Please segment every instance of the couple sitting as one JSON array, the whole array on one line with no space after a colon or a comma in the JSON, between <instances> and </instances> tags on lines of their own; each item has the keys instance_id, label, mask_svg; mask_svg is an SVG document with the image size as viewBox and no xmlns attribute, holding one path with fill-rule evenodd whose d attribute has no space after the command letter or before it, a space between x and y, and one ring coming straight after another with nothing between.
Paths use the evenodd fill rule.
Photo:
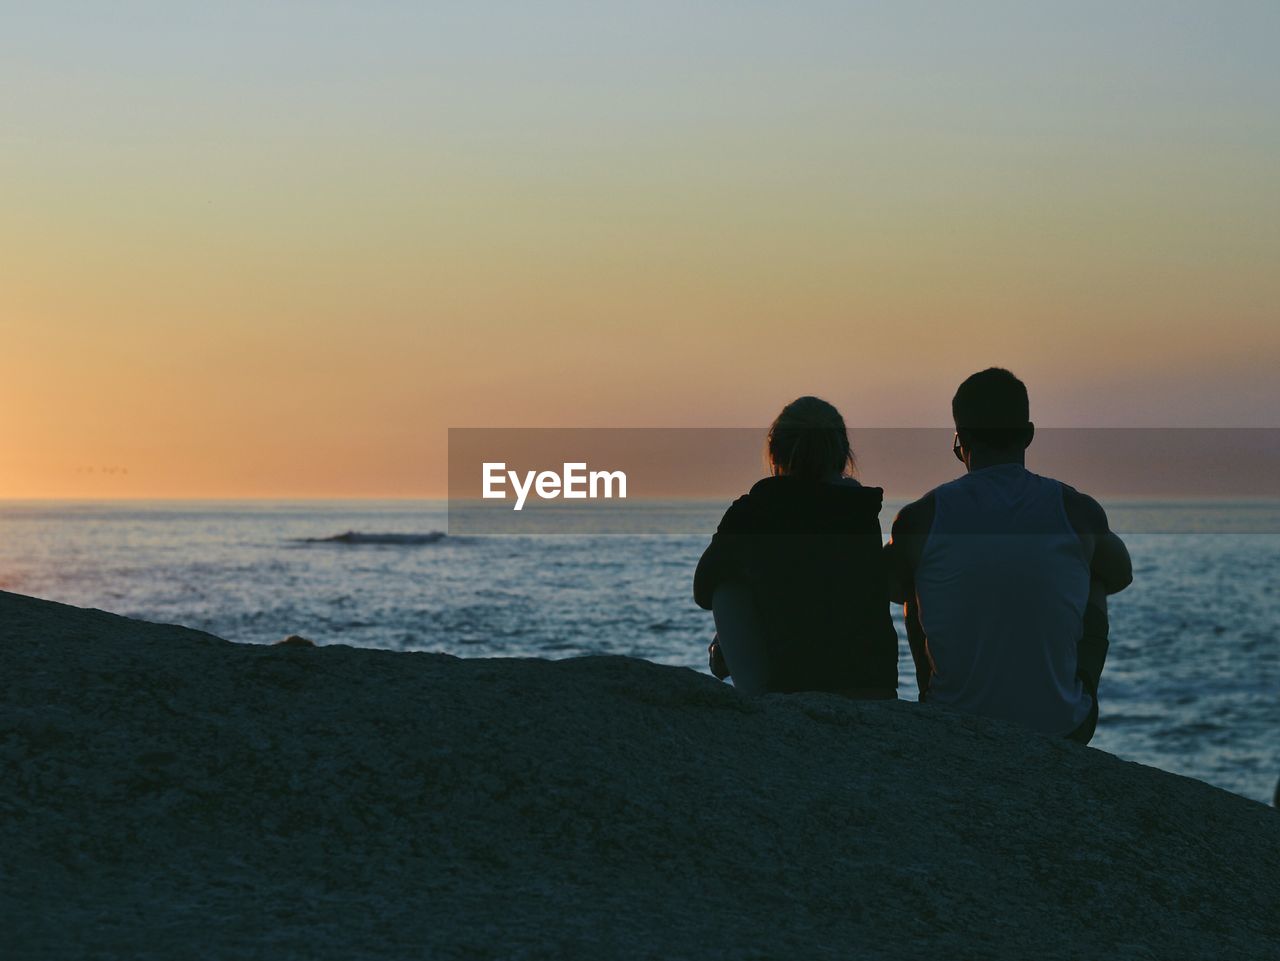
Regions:
<instances>
[{"instance_id":1,"label":"couple sitting","mask_svg":"<svg viewBox=\"0 0 1280 961\"><path fill-rule=\"evenodd\" d=\"M889 615L889 602L901 603L922 699L960 711L1017 721L1042 732L1088 743L1097 724L1097 687L1107 648L1106 596L1124 589L1133 579L1128 552L1094 499L1024 468L1025 452L1034 435L1025 385L1007 370L992 368L973 375L958 388L952 403L956 431L953 450L968 472L902 509L893 525L891 541L883 547L879 515L883 492L848 477L854 461L845 425L837 409L815 397L800 398L783 409L768 433L768 458L773 472L730 506L695 573L695 600L714 613L717 636L711 647L712 671L747 692L832 691L855 697L896 697L898 638Z\"/></svg>"}]
</instances>

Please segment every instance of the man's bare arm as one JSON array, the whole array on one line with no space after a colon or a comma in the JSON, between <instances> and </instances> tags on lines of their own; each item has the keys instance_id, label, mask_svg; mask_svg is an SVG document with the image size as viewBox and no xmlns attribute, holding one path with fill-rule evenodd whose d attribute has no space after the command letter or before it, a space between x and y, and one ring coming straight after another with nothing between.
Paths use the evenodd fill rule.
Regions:
<instances>
[{"instance_id":1,"label":"man's bare arm","mask_svg":"<svg viewBox=\"0 0 1280 961\"><path fill-rule=\"evenodd\" d=\"M914 595L914 577L933 519L934 506L932 495L927 496L904 507L892 523L890 541L884 548L889 588L889 598L893 603L904 604Z\"/></svg>"},{"instance_id":2,"label":"man's bare arm","mask_svg":"<svg viewBox=\"0 0 1280 961\"><path fill-rule=\"evenodd\" d=\"M932 673L932 665L928 655L926 638L918 616L918 605L914 598L908 600L904 608L904 618L909 646L915 667L920 701L926 700Z\"/></svg>"},{"instance_id":3,"label":"man's bare arm","mask_svg":"<svg viewBox=\"0 0 1280 961\"><path fill-rule=\"evenodd\" d=\"M1105 534L1096 539L1091 566L1092 575L1101 581L1107 594L1113 594L1123 590L1133 582L1132 562L1125 544L1114 532L1108 530Z\"/></svg>"},{"instance_id":4,"label":"man's bare arm","mask_svg":"<svg viewBox=\"0 0 1280 961\"><path fill-rule=\"evenodd\" d=\"M1093 498L1064 484L1064 505L1069 520L1089 554L1091 575L1101 582L1107 594L1117 593L1130 585L1133 579L1132 563L1126 546L1119 536L1110 530L1107 516L1101 505Z\"/></svg>"},{"instance_id":5,"label":"man's bare arm","mask_svg":"<svg viewBox=\"0 0 1280 961\"><path fill-rule=\"evenodd\" d=\"M904 605L904 619L908 643L915 666L921 701L926 697L932 674L932 667L927 650L927 640L919 619L915 585L915 575L934 517L934 502L931 494L901 509L892 526L890 542L885 547L889 584L890 601Z\"/></svg>"},{"instance_id":6,"label":"man's bare arm","mask_svg":"<svg viewBox=\"0 0 1280 961\"><path fill-rule=\"evenodd\" d=\"M1083 623L1083 632L1078 649L1078 674L1085 682L1091 694L1096 696L1109 645L1109 625L1105 587L1099 579L1094 578L1091 583L1090 593L1086 606Z\"/></svg>"}]
</instances>

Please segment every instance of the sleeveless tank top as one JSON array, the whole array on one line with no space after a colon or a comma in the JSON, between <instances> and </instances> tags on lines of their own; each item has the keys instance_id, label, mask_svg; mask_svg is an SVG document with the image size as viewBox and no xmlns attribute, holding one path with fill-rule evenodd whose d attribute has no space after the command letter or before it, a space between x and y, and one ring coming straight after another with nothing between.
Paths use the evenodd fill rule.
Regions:
<instances>
[{"instance_id":1,"label":"sleeveless tank top","mask_svg":"<svg viewBox=\"0 0 1280 961\"><path fill-rule=\"evenodd\" d=\"M1066 735L1078 727L1090 712L1093 700L1076 676L1078 647L1091 578L1083 545L1067 518L1060 483L1010 463L975 471L934 490L935 516L915 576L917 602L933 671L927 700L969 713L1017 721L1049 735Z\"/></svg>"}]
</instances>

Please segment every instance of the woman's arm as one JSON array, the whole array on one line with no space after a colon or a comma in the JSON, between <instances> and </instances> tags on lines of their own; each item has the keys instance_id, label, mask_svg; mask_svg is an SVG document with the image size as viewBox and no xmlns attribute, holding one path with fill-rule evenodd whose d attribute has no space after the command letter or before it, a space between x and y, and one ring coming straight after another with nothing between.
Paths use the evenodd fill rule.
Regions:
<instances>
[{"instance_id":1,"label":"woman's arm","mask_svg":"<svg viewBox=\"0 0 1280 961\"><path fill-rule=\"evenodd\" d=\"M742 528L747 510L748 497L744 495L733 502L727 510L709 544L702 554L694 574L694 601L703 610L712 610L715 590L724 580L730 551L725 541L731 541Z\"/></svg>"},{"instance_id":2,"label":"woman's arm","mask_svg":"<svg viewBox=\"0 0 1280 961\"><path fill-rule=\"evenodd\" d=\"M722 546L718 542L719 534L716 534L702 555L695 570L693 591L695 603L704 610L711 610L715 589L722 579L723 560L722 555Z\"/></svg>"}]
</instances>

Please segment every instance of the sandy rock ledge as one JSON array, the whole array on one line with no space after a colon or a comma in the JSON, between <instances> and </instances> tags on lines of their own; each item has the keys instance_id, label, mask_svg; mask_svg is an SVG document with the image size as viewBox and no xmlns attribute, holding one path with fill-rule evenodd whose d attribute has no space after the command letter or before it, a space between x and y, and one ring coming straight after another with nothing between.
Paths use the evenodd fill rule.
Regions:
<instances>
[{"instance_id":1,"label":"sandy rock ledge","mask_svg":"<svg viewBox=\"0 0 1280 961\"><path fill-rule=\"evenodd\" d=\"M748 700L706 676L631 659L483 660L327 646L246 647L195 632L0 592L0 953L9 958L664 958L856 958L1167 959L1280 957L1280 813L1199 782L998 724L904 703L855 703L817 694Z\"/></svg>"}]
</instances>

